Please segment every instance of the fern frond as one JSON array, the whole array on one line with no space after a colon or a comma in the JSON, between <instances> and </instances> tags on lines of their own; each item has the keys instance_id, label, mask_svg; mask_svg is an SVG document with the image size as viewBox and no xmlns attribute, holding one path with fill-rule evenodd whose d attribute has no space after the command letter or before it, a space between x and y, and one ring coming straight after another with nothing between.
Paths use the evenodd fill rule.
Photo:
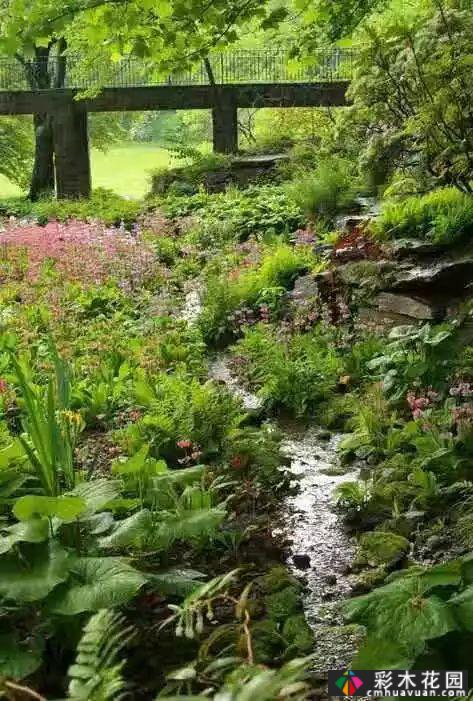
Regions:
<instances>
[{"instance_id":1,"label":"fern frond","mask_svg":"<svg viewBox=\"0 0 473 701\"><path fill-rule=\"evenodd\" d=\"M120 652L132 637L132 629L125 626L124 617L107 609L103 609L89 619L77 649L76 661L69 669L69 699L76 701L119 701L124 698L125 682L121 674L124 662L116 660Z\"/></svg>"}]
</instances>

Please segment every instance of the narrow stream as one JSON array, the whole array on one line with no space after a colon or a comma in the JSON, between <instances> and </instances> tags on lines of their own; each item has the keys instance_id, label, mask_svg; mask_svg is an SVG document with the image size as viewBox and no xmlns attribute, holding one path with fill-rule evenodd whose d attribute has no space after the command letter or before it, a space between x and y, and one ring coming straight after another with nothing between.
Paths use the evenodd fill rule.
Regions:
<instances>
[{"instance_id":1,"label":"narrow stream","mask_svg":"<svg viewBox=\"0 0 473 701\"><path fill-rule=\"evenodd\" d=\"M288 543L287 566L306 583L303 601L305 616L315 635L316 649L313 671L325 677L328 669L339 669L347 667L353 657L357 641L352 632L342 627L337 604L349 594L350 582L347 570L355 551L339 515L334 508L334 491L340 482L357 478L357 471L341 471L337 450L342 437L339 433L329 436L315 426L307 429L299 424L281 424L277 427L283 432L282 452L287 457L298 488L296 494L286 496L281 505L278 527L272 532L276 536L282 536ZM231 373L228 356L221 352L209 363L209 377L226 385L233 394L241 399L244 408L250 412L260 409L262 404L259 397L245 389ZM197 318L200 308L199 290L195 288L188 293L181 317L192 323Z\"/></svg>"}]
</instances>

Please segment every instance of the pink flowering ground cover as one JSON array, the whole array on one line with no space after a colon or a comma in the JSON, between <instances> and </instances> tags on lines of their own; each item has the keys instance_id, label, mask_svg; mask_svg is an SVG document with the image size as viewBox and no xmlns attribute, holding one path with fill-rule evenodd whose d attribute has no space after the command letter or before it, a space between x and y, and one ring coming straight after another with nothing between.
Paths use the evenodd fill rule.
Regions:
<instances>
[{"instance_id":1,"label":"pink flowering ground cover","mask_svg":"<svg viewBox=\"0 0 473 701\"><path fill-rule=\"evenodd\" d=\"M142 240L140 232L136 231L132 234L122 229L111 228L99 223L90 223L74 220L64 223L53 221L44 226L35 225L27 226L10 225L4 233L0 235L1 257L4 262L19 252L26 254L26 272L29 279L36 282L46 265L51 265L69 281L87 284L100 284L112 279L126 281L133 287L141 284L153 275L155 267L155 257L151 248Z\"/></svg>"}]
</instances>

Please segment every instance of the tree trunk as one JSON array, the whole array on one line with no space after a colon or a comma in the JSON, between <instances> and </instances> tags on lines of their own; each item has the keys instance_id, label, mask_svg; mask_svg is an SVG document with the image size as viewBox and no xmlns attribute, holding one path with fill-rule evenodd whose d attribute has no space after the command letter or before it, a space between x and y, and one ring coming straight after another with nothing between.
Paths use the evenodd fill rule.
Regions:
<instances>
[{"instance_id":1,"label":"tree trunk","mask_svg":"<svg viewBox=\"0 0 473 701\"><path fill-rule=\"evenodd\" d=\"M30 199L34 201L44 195L49 195L54 192L55 184L53 123L53 116L46 114L35 114L33 118L35 146L34 161L29 194ZM62 39L51 41L47 47L35 47L35 55L33 61L26 60L19 56L18 58L24 66L26 77L31 90L39 89L60 88L64 86L66 70L64 52L66 48L66 41ZM55 70L51 71L52 65L50 58L51 50L57 40L57 53Z\"/></svg>"},{"instance_id":2,"label":"tree trunk","mask_svg":"<svg viewBox=\"0 0 473 701\"><path fill-rule=\"evenodd\" d=\"M54 190L55 185L54 162L53 129L51 116L44 114L35 114L33 119L34 127L35 148L34 161L29 194L29 198L33 201L37 200L43 195L51 194Z\"/></svg>"}]
</instances>

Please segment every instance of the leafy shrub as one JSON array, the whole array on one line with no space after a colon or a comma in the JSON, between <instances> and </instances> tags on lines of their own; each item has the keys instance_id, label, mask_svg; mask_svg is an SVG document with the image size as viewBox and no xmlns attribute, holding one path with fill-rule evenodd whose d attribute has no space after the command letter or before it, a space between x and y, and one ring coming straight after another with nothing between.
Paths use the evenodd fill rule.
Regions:
<instances>
[{"instance_id":1,"label":"leafy shrub","mask_svg":"<svg viewBox=\"0 0 473 701\"><path fill-rule=\"evenodd\" d=\"M173 218L193 214L204 220L212 219L221 222L226 220L233 230L235 238L245 240L252 234L263 236L269 234L289 234L304 225L305 219L301 209L284 187L280 186L253 186L243 190L229 188L226 192L210 196L202 191L190 197L168 197L155 202L162 207L166 216Z\"/></svg>"},{"instance_id":2,"label":"leafy shrub","mask_svg":"<svg viewBox=\"0 0 473 701\"><path fill-rule=\"evenodd\" d=\"M382 383L384 391L394 400L404 399L413 382L426 387L438 386L445 380L451 370L455 356L456 338L455 329L449 324L445 323L434 326L426 324L418 328L401 326L393 328L389 335L388 340L381 355L377 355L367 363L367 367Z\"/></svg>"},{"instance_id":3,"label":"leafy shrub","mask_svg":"<svg viewBox=\"0 0 473 701\"><path fill-rule=\"evenodd\" d=\"M283 341L276 338L273 330L261 326L248 330L244 337L235 347L245 379L256 389L267 405L286 409L298 416L313 411L319 403L329 398L336 386L339 377L340 359L330 341L317 329L307 335L297 334Z\"/></svg>"},{"instance_id":4,"label":"leafy shrub","mask_svg":"<svg viewBox=\"0 0 473 701\"><path fill-rule=\"evenodd\" d=\"M211 342L217 341L229 333L239 333L240 318L234 314L245 307L245 320L249 312L256 314L252 322L258 321L261 307L267 308L268 301L276 304L284 291L290 289L296 277L316 265L317 261L308 247L293 248L286 244L280 242L277 246L267 248L258 266L242 270L238 268L222 275L218 269L209 276L203 300L203 307L199 320L199 324L205 339Z\"/></svg>"},{"instance_id":5,"label":"leafy shrub","mask_svg":"<svg viewBox=\"0 0 473 701\"><path fill-rule=\"evenodd\" d=\"M453 188L444 188L432 192L421 197L410 197L400 202L388 201L383 204L380 217L376 220L374 225L376 234L384 238L396 238L409 237L427 240L440 245L452 245L462 238L473 234L473 196L464 194Z\"/></svg>"},{"instance_id":6,"label":"leafy shrub","mask_svg":"<svg viewBox=\"0 0 473 701\"><path fill-rule=\"evenodd\" d=\"M26 199L14 198L0 202L0 213L5 216L26 217L36 218L40 222L45 223L49 220L54 219L65 221L69 219L98 219L109 225L119 226L123 222L129 229L140 214L141 204L137 201L128 200L111 191L101 188L94 190L90 198L85 200L66 200L44 199L34 203Z\"/></svg>"},{"instance_id":7,"label":"leafy shrub","mask_svg":"<svg viewBox=\"0 0 473 701\"><path fill-rule=\"evenodd\" d=\"M313 220L317 218L324 220L329 224L339 212L345 210L354 205L355 201L353 182L353 177L349 163L342 160L334 159L320 162L314 172L307 171L300 174L288 188L288 194L299 207L309 220Z\"/></svg>"},{"instance_id":8,"label":"leafy shrub","mask_svg":"<svg viewBox=\"0 0 473 701\"><path fill-rule=\"evenodd\" d=\"M153 454L157 457L163 457L174 464L194 462L217 455L222 449L230 431L238 427L243 417L239 402L230 395L227 390L208 383L200 384L198 380L184 376L169 375L162 373L157 375L152 384L142 380L135 382L134 393L137 404L145 410L144 416L135 424L130 424L120 435L130 455L146 444L150 444Z\"/></svg>"},{"instance_id":9,"label":"leafy shrub","mask_svg":"<svg viewBox=\"0 0 473 701\"><path fill-rule=\"evenodd\" d=\"M460 659L460 651L465 644L471 649L473 589L472 582L472 554L463 558L431 567L412 567L402 572L391 575L387 584L364 596L353 599L345 604L345 612L349 620L366 625L368 636L353 662L354 666L375 669L395 669L412 668L425 652L435 653L438 663L455 664L455 658ZM456 645L449 644L447 635L454 633L463 637L463 643L458 639ZM397 623L393 627L393 617Z\"/></svg>"}]
</instances>

